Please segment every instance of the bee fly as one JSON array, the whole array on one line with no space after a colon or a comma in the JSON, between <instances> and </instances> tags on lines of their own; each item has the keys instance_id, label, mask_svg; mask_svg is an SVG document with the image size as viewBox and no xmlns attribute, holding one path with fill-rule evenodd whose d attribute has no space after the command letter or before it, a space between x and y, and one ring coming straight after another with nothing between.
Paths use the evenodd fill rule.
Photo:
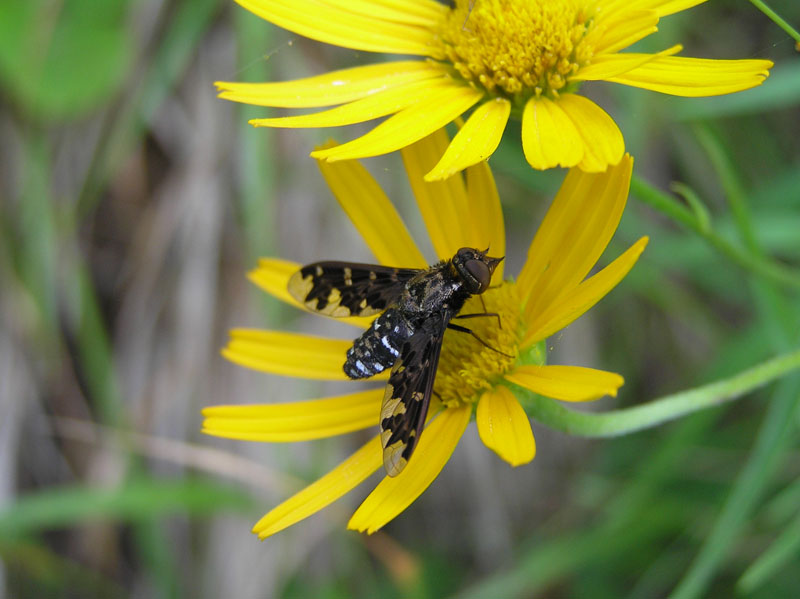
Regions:
<instances>
[{"instance_id":1,"label":"bee fly","mask_svg":"<svg viewBox=\"0 0 800 599\"><path fill-rule=\"evenodd\" d=\"M470 334L486 345L472 330L451 323L470 296L484 293L489 286L493 272L502 259L487 256L487 251L461 247L452 259L442 261L424 270L395 268L344 262L318 262L303 267L290 278L288 289L292 296L313 311L333 317L368 316L381 313L348 350L343 368L348 378L357 379L371 377L391 367L391 374L384 395L380 417L380 432L385 470L389 476L397 476L407 464L421 435L431 396L445 329L449 328ZM465 314L461 318L479 316L500 316L483 312L479 314Z\"/></svg>"}]
</instances>

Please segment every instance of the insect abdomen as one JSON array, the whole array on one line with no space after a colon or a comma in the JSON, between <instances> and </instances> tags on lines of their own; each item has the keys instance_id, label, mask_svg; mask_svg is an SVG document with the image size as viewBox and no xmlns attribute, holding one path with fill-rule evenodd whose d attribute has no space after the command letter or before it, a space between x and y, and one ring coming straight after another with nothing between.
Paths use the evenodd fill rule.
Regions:
<instances>
[{"instance_id":1,"label":"insect abdomen","mask_svg":"<svg viewBox=\"0 0 800 599\"><path fill-rule=\"evenodd\" d=\"M354 343L347 353L346 361L343 368L346 375L353 379L358 379L370 377L391 368L399 357L400 348L405 340L414 332L411 326L393 309L389 309L374 320L370 328L363 333Z\"/></svg>"}]
</instances>

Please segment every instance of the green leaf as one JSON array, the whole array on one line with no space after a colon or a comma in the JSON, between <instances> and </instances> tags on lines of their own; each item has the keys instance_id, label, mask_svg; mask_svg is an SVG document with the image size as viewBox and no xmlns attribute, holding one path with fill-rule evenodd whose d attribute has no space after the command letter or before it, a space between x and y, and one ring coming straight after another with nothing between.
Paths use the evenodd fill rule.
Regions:
<instances>
[{"instance_id":1,"label":"green leaf","mask_svg":"<svg viewBox=\"0 0 800 599\"><path fill-rule=\"evenodd\" d=\"M751 593L770 579L778 570L787 565L788 561L800 555L800 515L794 521L784 528L777 538L757 560L750 565L738 582L739 589L745 593Z\"/></svg>"},{"instance_id":2,"label":"green leaf","mask_svg":"<svg viewBox=\"0 0 800 599\"><path fill-rule=\"evenodd\" d=\"M126 73L132 52L132 45L124 20L127 0L107 0L100 2L81 0L59 3L42 0L7 0L0 4L0 83L22 112L43 120L65 120L81 116L105 102L119 87Z\"/></svg>"},{"instance_id":3,"label":"green leaf","mask_svg":"<svg viewBox=\"0 0 800 599\"><path fill-rule=\"evenodd\" d=\"M756 441L755 446L740 474L701 549L684 576L670 596L679 599L694 599L705 595L712 578L737 540L751 513L772 478L784 451L793 442L792 427L800 411L800 401L797 396L800 391L800 380L794 377L782 381L774 395Z\"/></svg>"}]
</instances>

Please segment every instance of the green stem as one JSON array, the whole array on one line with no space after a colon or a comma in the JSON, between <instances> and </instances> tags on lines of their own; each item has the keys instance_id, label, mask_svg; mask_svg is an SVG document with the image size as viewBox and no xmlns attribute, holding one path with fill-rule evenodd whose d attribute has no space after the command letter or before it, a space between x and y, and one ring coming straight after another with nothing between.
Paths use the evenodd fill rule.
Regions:
<instances>
[{"instance_id":1,"label":"green stem","mask_svg":"<svg viewBox=\"0 0 800 599\"><path fill-rule=\"evenodd\" d=\"M692 211L681 204L671 196L659 190L634 174L631 183L631 194L644 203L649 205L697 234L732 261L741 267L766 280L786 286L800 288L800 273L779 263L760 257L733 244L720 236L706 223L702 223Z\"/></svg>"},{"instance_id":2,"label":"green stem","mask_svg":"<svg viewBox=\"0 0 800 599\"><path fill-rule=\"evenodd\" d=\"M800 33L761 0L750 0L750 2L790 36L800 45Z\"/></svg>"},{"instance_id":3,"label":"green stem","mask_svg":"<svg viewBox=\"0 0 800 599\"><path fill-rule=\"evenodd\" d=\"M638 406L599 413L580 412L564 407L563 403L537 395L520 387L514 387L515 395L519 398L527 413L535 420L553 429L575 435L590 437L610 437L622 435L653 427L700 410L710 408L738 398L800 367L800 349L772 359L729 378L686 391L666 396Z\"/></svg>"}]
</instances>

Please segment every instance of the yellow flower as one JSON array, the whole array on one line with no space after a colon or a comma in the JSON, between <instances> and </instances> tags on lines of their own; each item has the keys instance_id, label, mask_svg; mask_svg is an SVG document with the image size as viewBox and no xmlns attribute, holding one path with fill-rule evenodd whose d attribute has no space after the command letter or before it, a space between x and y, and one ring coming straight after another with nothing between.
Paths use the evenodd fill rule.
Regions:
<instances>
[{"instance_id":1,"label":"yellow flower","mask_svg":"<svg viewBox=\"0 0 800 599\"><path fill-rule=\"evenodd\" d=\"M570 171L536 234L517 280L503 279L503 262L495 269L495 286L469 301L462 313L482 312L481 297L488 311L498 313L500 318L474 318L468 324L494 351L464 333L446 331L427 425L406 468L395 478L384 478L352 517L348 527L373 533L409 506L439 474L475 412L479 435L484 443L512 466L532 461L536 449L529 421L513 392L521 389L565 401L584 401L615 394L624 381L618 374L574 366L545 365L544 339L572 322L602 298L628 273L648 241L643 237L605 268L586 279L617 228L627 197L633 159L626 155L618 165L601 174L588 174L576 169ZM422 178L450 140L442 129L403 150L403 158L411 184L437 256L451 258L459 247L490 247L493 255L505 255L504 227L499 199L491 172L485 162L469 167L464 174L428 184ZM285 442L323 438L368 428L376 431L384 389L374 387L341 396L293 403L205 408L203 432L218 436L252 441ZM395 209L374 180L357 161L319 162L324 178L380 264L424 268L427 264ZM326 380L347 380L342 367L353 338L338 340L287 332L235 329L222 355L243 366L275 374ZM382 467L382 448L378 435L329 473L272 510L253 529L263 539L331 504ZM289 279L302 265L268 257L249 275L252 281L277 298L301 308L286 290ZM362 329L370 325L371 318L344 318Z\"/></svg>"},{"instance_id":2,"label":"yellow flower","mask_svg":"<svg viewBox=\"0 0 800 599\"><path fill-rule=\"evenodd\" d=\"M577 166L588 172L598 172L622 159L624 140L613 119L595 103L576 92L583 81L605 80L673 95L694 97L727 94L757 86L765 79L772 64L769 60L711 60L672 56L682 50L679 44L656 54L619 52L657 30L658 19L701 3L706 0L455 0L453 9L435 0L236 0L242 6L274 24L318 41L358 50L420 56L424 59L382 62L288 82L256 83L217 82L221 98L257 105L287 108L338 107L307 115L251 120L254 126L287 127L323 127L347 125L393 115L352 142L314 152L312 156L332 161L381 155L410 145L474 108L463 127L425 176L426 180L439 180L487 158L494 152L511 114L522 119L522 144L527 161L536 169Z\"/></svg>"}]
</instances>

